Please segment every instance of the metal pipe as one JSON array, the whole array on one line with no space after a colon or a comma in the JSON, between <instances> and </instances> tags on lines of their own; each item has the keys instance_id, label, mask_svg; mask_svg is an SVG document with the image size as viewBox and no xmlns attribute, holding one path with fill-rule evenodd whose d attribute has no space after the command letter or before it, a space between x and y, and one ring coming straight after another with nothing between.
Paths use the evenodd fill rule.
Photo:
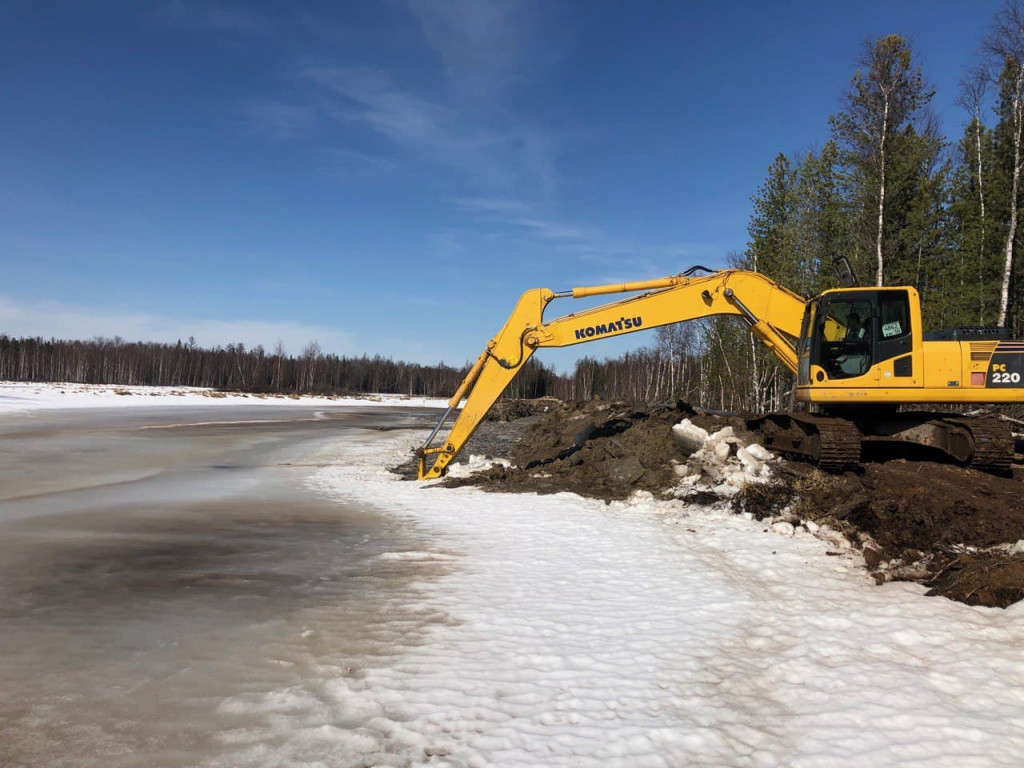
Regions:
<instances>
[{"instance_id":1,"label":"metal pipe","mask_svg":"<svg viewBox=\"0 0 1024 768\"><path fill-rule=\"evenodd\" d=\"M422 447L425 449L429 447L431 443L441 429L453 409L449 406L444 412L433 430L425 441Z\"/></svg>"},{"instance_id":2,"label":"metal pipe","mask_svg":"<svg viewBox=\"0 0 1024 768\"><path fill-rule=\"evenodd\" d=\"M458 407L459 403L475 383L480 374L489 354L489 350L485 350L480 356L462 382L453 396L448 402L449 409Z\"/></svg>"},{"instance_id":3,"label":"metal pipe","mask_svg":"<svg viewBox=\"0 0 1024 768\"><path fill-rule=\"evenodd\" d=\"M669 277L655 280L616 284L610 284L586 287L577 287L572 289L572 298L580 298L608 294L668 288L689 281L685 278L677 277Z\"/></svg>"},{"instance_id":4,"label":"metal pipe","mask_svg":"<svg viewBox=\"0 0 1024 768\"><path fill-rule=\"evenodd\" d=\"M758 324L759 320L743 303L739 298L735 296L731 288L726 288L724 291L724 296L740 310L746 320L753 326Z\"/></svg>"}]
</instances>

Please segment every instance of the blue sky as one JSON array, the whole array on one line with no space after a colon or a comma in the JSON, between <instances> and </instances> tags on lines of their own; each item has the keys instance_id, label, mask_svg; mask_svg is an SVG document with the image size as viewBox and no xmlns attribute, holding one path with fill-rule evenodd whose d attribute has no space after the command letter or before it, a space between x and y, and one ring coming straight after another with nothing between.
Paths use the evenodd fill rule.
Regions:
<instances>
[{"instance_id":1,"label":"blue sky","mask_svg":"<svg viewBox=\"0 0 1024 768\"><path fill-rule=\"evenodd\" d=\"M745 245L751 198L775 155L819 147L828 137L827 117L838 108L863 39L896 32L913 39L947 137L959 137L965 117L953 106L957 82L971 62L999 4L974 0L920 0L845 2L500 2L493 0L380 0L373 2L75 2L0 2L0 333L77 338L99 335L167 341L194 336L200 344L284 345L293 354L314 338L325 351L459 364L476 356L524 290L656 278L698 263L714 268ZM626 341L588 344L543 358L564 368L576 354L618 355ZM573 311L565 301L552 314Z\"/></svg>"}]
</instances>

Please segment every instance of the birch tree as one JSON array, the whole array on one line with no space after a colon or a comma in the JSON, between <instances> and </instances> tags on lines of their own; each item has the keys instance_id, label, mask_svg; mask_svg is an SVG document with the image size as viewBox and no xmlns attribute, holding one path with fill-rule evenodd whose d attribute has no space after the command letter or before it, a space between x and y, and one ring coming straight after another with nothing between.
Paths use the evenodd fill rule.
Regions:
<instances>
[{"instance_id":1,"label":"birch tree","mask_svg":"<svg viewBox=\"0 0 1024 768\"><path fill-rule=\"evenodd\" d=\"M964 141L964 148L973 181L973 186L978 206L977 225L977 260L974 272L977 278L978 289L978 324L983 326L986 303L986 293L982 288L985 283L986 243L988 226L986 208L986 165L984 111L989 80L984 69L975 67L962 79L956 102L970 117ZM961 249L960 288L964 289L967 270L963 260L965 249Z\"/></svg>"},{"instance_id":2,"label":"birch tree","mask_svg":"<svg viewBox=\"0 0 1024 768\"><path fill-rule=\"evenodd\" d=\"M868 226L875 264L875 284L884 285L886 262L886 245L887 203L893 191L890 178L894 154L899 150L900 136L907 136L907 128L924 114L933 94L926 90L921 70L914 66L912 49L906 39L898 35L887 35L873 42L866 41L848 91L844 98L845 110L831 118L834 135L844 149L848 167L854 172L852 187L862 192L862 207Z\"/></svg>"}]
</instances>

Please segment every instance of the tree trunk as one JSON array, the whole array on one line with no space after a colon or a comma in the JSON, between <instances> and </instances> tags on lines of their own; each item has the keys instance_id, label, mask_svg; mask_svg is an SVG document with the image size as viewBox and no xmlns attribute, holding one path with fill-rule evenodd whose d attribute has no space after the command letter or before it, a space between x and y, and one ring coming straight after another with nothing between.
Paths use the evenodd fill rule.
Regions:
<instances>
[{"instance_id":1,"label":"tree trunk","mask_svg":"<svg viewBox=\"0 0 1024 768\"><path fill-rule=\"evenodd\" d=\"M884 226L884 209L886 190L886 155L885 148L888 126L889 104L888 94L886 94L883 112L883 118L879 143L879 196L877 226L876 247L877 264L876 285L882 287L884 272L883 244Z\"/></svg>"},{"instance_id":2,"label":"tree trunk","mask_svg":"<svg viewBox=\"0 0 1024 768\"><path fill-rule=\"evenodd\" d=\"M984 260L986 225L985 201L983 181L983 169L980 114L975 120L976 126L975 139L977 158L976 171L977 175L980 211L980 221L981 227L978 266L979 308L979 326L984 324L985 299L984 280Z\"/></svg>"},{"instance_id":3,"label":"tree trunk","mask_svg":"<svg viewBox=\"0 0 1024 768\"><path fill-rule=\"evenodd\" d=\"M1018 213L1018 194L1021 164L1022 121L1024 123L1024 104L1022 100L1022 79L1024 79L1024 68L1017 69L1013 107L1014 135L1014 163L1011 189L1010 212L1010 220L1004 252L1004 264L998 325L1004 327L1007 323L1010 284L1013 265L1013 249L1016 233Z\"/></svg>"}]
</instances>

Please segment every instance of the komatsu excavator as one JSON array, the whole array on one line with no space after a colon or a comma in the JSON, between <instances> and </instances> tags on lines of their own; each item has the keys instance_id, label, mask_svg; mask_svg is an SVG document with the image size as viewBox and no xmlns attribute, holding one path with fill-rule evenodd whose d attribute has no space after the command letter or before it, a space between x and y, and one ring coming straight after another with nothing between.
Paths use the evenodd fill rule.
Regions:
<instances>
[{"instance_id":1,"label":"komatsu excavator","mask_svg":"<svg viewBox=\"0 0 1024 768\"><path fill-rule=\"evenodd\" d=\"M814 405L812 412L773 412L748 421L770 450L812 462L827 471L839 472L859 464L864 441L912 443L927 446L961 464L996 473L1009 472L1014 445L1008 425L997 418L975 418L937 412L900 410L910 404L1000 404L1024 403L1024 342L1009 340L1003 328L958 328L927 334L922 329L919 293L912 287L857 287L844 258L836 263L842 286L807 300L759 273L733 269L714 271L699 267L659 280L576 288L561 293L542 288L525 291L503 328L489 342L449 402L447 409L417 454L420 480L440 477L483 420L488 410L537 349L567 346L714 315L737 315L796 377L796 400ZM638 294L545 322L542 315L555 299L588 297L622 293ZM464 397L466 401L446 438L434 446L435 439Z\"/></svg>"}]
</instances>

